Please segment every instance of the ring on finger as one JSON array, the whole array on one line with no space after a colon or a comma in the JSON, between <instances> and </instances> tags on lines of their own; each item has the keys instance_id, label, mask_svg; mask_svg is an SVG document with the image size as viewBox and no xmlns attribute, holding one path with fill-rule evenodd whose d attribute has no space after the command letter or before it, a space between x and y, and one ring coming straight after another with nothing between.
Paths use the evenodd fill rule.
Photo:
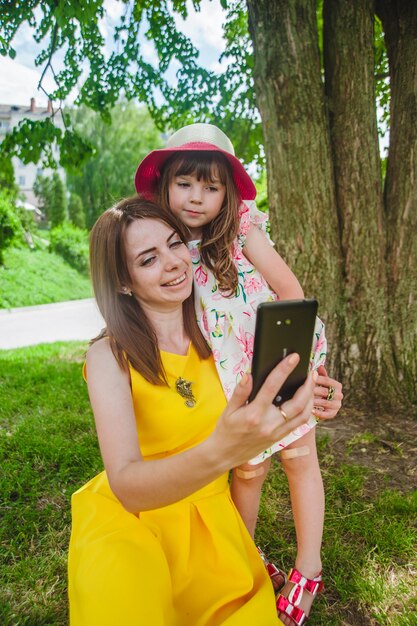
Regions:
<instances>
[{"instance_id":1,"label":"ring on finger","mask_svg":"<svg viewBox=\"0 0 417 626\"><path fill-rule=\"evenodd\" d=\"M329 386L328 393L326 399L328 401L329 401L333 400L334 396L336 390L335 387L331 386L330 388Z\"/></svg>"},{"instance_id":2,"label":"ring on finger","mask_svg":"<svg viewBox=\"0 0 417 626\"><path fill-rule=\"evenodd\" d=\"M285 422L288 422L290 418L288 416L284 410L280 407L278 407L278 409L280 412Z\"/></svg>"}]
</instances>

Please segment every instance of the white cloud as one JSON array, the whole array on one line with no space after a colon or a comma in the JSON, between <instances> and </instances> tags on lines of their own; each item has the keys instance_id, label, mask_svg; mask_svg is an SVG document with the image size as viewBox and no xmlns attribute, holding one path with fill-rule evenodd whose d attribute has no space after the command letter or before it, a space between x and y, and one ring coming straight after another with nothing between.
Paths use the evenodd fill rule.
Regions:
<instances>
[{"instance_id":1,"label":"white cloud","mask_svg":"<svg viewBox=\"0 0 417 626\"><path fill-rule=\"evenodd\" d=\"M215 73L223 73L227 68L229 62L228 59L223 58L221 62L217 60L210 64L209 68L208 69Z\"/></svg>"},{"instance_id":2,"label":"white cloud","mask_svg":"<svg viewBox=\"0 0 417 626\"><path fill-rule=\"evenodd\" d=\"M220 4L219 0L202 0L200 7L200 11L195 11L190 0L188 0L187 5L188 15L185 21L179 16L174 17L177 25L192 41L197 48L201 50L207 45L215 49L220 53L224 48L224 44L222 30L222 25L225 19L225 13Z\"/></svg>"},{"instance_id":3,"label":"white cloud","mask_svg":"<svg viewBox=\"0 0 417 626\"><path fill-rule=\"evenodd\" d=\"M222 8L219 0L202 0L200 7L200 11L194 11L191 0L187 0L187 5L188 15L185 21L178 15L174 16L176 27L189 37L193 44L200 52L200 60L206 67L210 68L217 62L220 55L224 50L225 46L223 38L223 33L222 26L225 20L225 12Z\"/></svg>"},{"instance_id":4,"label":"white cloud","mask_svg":"<svg viewBox=\"0 0 417 626\"><path fill-rule=\"evenodd\" d=\"M118 21L119 19L126 10L126 5L118 1L112 0L104 0L104 8L106 12L110 19L114 21Z\"/></svg>"},{"instance_id":5,"label":"white cloud","mask_svg":"<svg viewBox=\"0 0 417 626\"><path fill-rule=\"evenodd\" d=\"M116 2L115 0L104 0L103 4L105 11L105 15L99 22L100 31L106 41L106 48L108 48L114 34L114 29L115 25L120 23L120 19L126 10L126 5L120 2Z\"/></svg>"},{"instance_id":6,"label":"white cloud","mask_svg":"<svg viewBox=\"0 0 417 626\"><path fill-rule=\"evenodd\" d=\"M144 60L149 63L156 65L158 62L158 58L156 50L153 42L145 39L141 43L140 49Z\"/></svg>"}]
</instances>

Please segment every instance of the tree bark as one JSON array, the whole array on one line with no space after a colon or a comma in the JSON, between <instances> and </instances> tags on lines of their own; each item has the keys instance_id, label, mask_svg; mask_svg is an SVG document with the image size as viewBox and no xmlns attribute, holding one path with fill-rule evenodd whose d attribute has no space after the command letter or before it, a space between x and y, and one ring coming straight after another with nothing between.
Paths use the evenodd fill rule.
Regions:
<instances>
[{"instance_id":1,"label":"tree bark","mask_svg":"<svg viewBox=\"0 0 417 626\"><path fill-rule=\"evenodd\" d=\"M335 186L340 229L345 303L340 345L343 376L356 391L376 398L380 392L380 381L394 371L387 313L387 285L385 255L385 232L380 162L376 119L373 42L374 0L325 0L323 16L324 30L323 47L324 51L325 87L328 103Z\"/></svg>"},{"instance_id":2,"label":"tree bark","mask_svg":"<svg viewBox=\"0 0 417 626\"><path fill-rule=\"evenodd\" d=\"M247 0L250 33L254 48L254 79L258 105L263 124L272 233L280 251L300 278L306 293L318 297L330 340L338 354L336 373L341 376L347 392L357 400L379 400L389 407L404 401L417 402L417 192L417 3L413 0L324 0L324 30L325 102L318 46L315 0ZM373 42L374 8L383 23L390 65L391 106L390 148L383 196L377 133Z\"/></svg>"},{"instance_id":3,"label":"tree bark","mask_svg":"<svg viewBox=\"0 0 417 626\"><path fill-rule=\"evenodd\" d=\"M298 276L307 296L316 296L320 306L319 313L326 323L326 331L330 347L329 362L332 372L337 372L336 350L332 351L332 346L337 346L338 318L342 288L339 231L335 201L331 155L319 55L315 0L247 0L250 33L254 49L254 78L257 103L262 120L268 177L268 195L272 235L278 249Z\"/></svg>"},{"instance_id":4,"label":"tree bark","mask_svg":"<svg viewBox=\"0 0 417 626\"><path fill-rule=\"evenodd\" d=\"M404 389L411 402L417 402L417 182L417 2L413 0L378 0L377 11L383 26L389 62L391 96L390 113L390 139L385 188L385 206L387 225L387 254L389 278L389 315L399 386Z\"/></svg>"}]
</instances>

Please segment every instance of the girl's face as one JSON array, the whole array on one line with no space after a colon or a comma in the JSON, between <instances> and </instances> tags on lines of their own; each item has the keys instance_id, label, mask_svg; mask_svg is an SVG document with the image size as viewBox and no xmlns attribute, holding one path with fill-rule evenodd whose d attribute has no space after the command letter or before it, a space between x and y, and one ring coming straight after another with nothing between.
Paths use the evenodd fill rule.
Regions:
<instances>
[{"instance_id":1,"label":"girl's face","mask_svg":"<svg viewBox=\"0 0 417 626\"><path fill-rule=\"evenodd\" d=\"M169 310L175 308L180 304L191 294L192 286L192 267L190 255L186 246L178 234L169 225L159 220L147 218L133 221L128 227L125 236L125 247L127 264L131 281L130 287L134 295L145 310Z\"/></svg>"},{"instance_id":2,"label":"girl's face","mask_svg":"<svg viewBox=\"0 0 417 626\"><path fill-rule=\"evenodd\" d=\"M190 229L191 233L192 239L200 239L202 235L202 228L216 218L220 211L224 201L226 192L225 186L215 173L211 181L198 180L194 173L190 175L175 175L171 180L168 187L169 205L172 212Z\"/></svg>"}]
</instances>

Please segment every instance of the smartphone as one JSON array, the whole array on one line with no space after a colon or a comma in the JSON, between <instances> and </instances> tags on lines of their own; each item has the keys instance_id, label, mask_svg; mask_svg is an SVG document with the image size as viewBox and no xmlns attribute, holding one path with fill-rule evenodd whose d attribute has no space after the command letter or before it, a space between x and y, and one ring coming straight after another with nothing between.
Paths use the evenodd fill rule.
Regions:
<instances>
[{"instance_id":1,"label":"smartphone","mask_svg":"<svg viewBox=\"0 0 417 626\"><path fill-rule=\"evenodd\" d=\"M316 300L310 299L261 303L257 309L252 367L253 387L249 400L250 401L254 398L271 370L284 358L290 354L295 352L299 354L300 360L277 394L273 402L277 406L291 398L306 379L309 369L318 304Z\"/></svg>"}]
</instances>

